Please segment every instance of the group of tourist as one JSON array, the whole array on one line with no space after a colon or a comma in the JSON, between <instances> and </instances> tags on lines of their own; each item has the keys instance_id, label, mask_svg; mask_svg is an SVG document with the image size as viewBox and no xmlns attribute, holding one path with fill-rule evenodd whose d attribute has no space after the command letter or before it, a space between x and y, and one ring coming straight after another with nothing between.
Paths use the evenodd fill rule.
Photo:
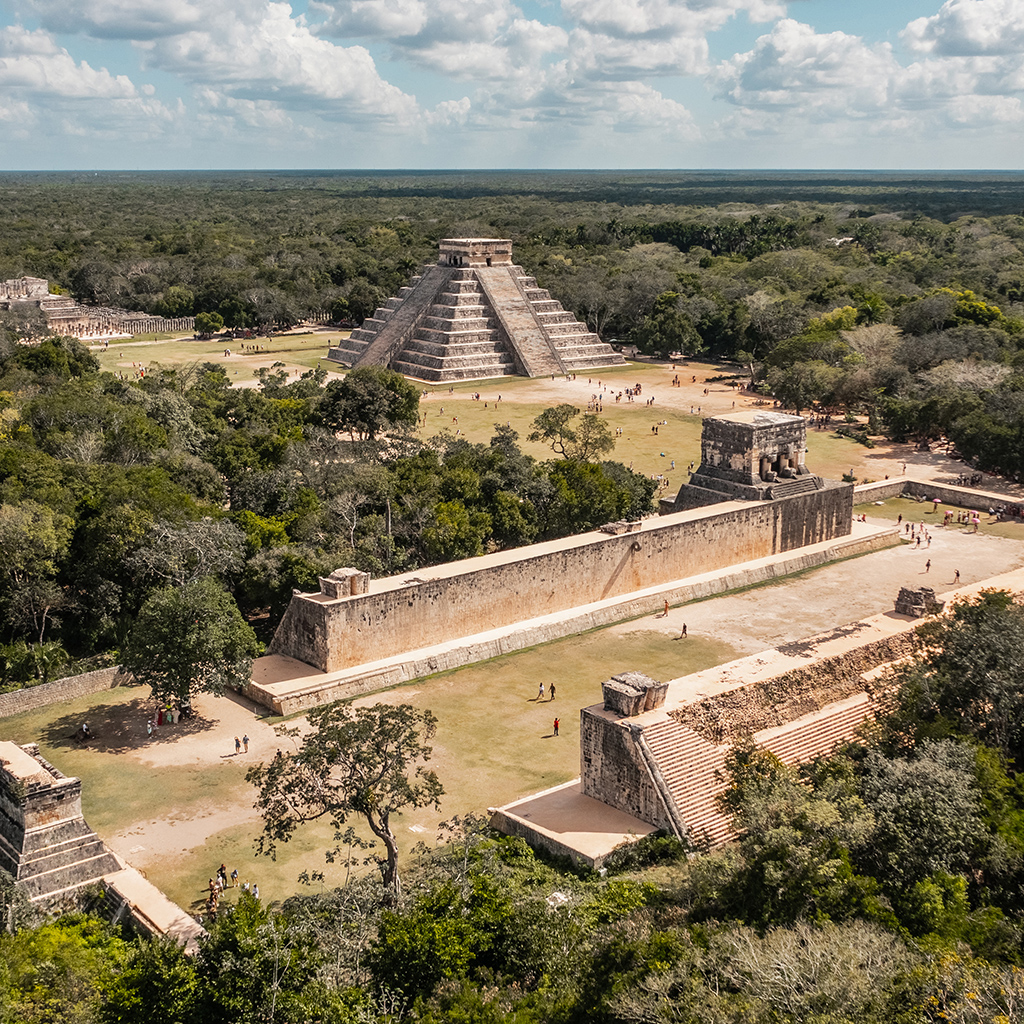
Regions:
<instances>
[{"instance_id":1,"label":"group of tourist","mask_svg":"<svg viewBox=\"0 0 1024 1024\"><path fill-rule=\"evenodd\" d=\"M209 879L206 906L207 915L214 918L218 914L220 897L226 889L238 887L239 874L237 869L233 869L229 876L227 872L226 864L222 863L218 869L215 876ZM254 882L250 888L250 882L246 880L241 883L241 892L250 893L256 900L260 898L258 885Z\"/></svg>"}]
</instances>

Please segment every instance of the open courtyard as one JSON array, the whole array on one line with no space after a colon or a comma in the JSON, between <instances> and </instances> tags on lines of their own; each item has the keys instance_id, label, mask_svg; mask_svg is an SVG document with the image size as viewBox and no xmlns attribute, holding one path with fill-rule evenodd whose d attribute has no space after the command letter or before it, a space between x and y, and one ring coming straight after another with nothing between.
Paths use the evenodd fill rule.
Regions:
<instances>
[{"instance_id":1,"label":"open courtyard","mask_svg":"<svg viewBox=\"0 0 1024 1024\"><path fill-rule=\"evenodd\" d=\"M405 817L399 825L405 851L432 838L439 822L457 814L476 813L569 780L579 773L578 711L601 700L600 683L612 674L634 669L666 681L890 609L899 587L927 583L940 593L953 589L956 570L965 586L1024 564L1024 524L983 520L979 532L943 526L929 503L893 499L854 510L879 525L901 517L929 523L931 545L917 549L908 544L833 564L770 584L685 605L428 678L358 699L360 703L391 701L430 709L439 719L432 764L446 787L441 813L425 810ZM353 850L352 861L325 865L323 851L333 840L326 826L307 826L272 860L255 856L253 842L260 829L245 771L291 741L274 732L282 722L240 696L202 697L195 720L146 732L153 705L143 687L124 687L3 720L4 738L40 744L42 754L66 774L82 777L85 816L108 844L183 907L198 910L208 879L222 861L274 900L295 891L300 871L325 871L327 885L340 883L349 871L363 871L362 852ZM541 458L551 453L525 440L534 416L549 406L568 401L584 409L597 400L618 441L614 457L644 473L669 477L663 494L675 494L690 461L699 461L701 418L755 405L760 399L716 378L736 369L697 363L635 363L589 379L491 380L423 390L421 436L444 432L486 443L496 422L517 428L526 450ZM180 340L113 345L99 354L105 368L131 372L133 364L171 366L210 359L238 372L239 383L251 385L257 368L280 362L294 375L318 364L334 370L324 357L329 334L276 337L270 351L224 355L223 344ZM966 469L947 455L891 445L869 449L829 430L808 430L808 465L823 476L877 480L906 473L919 479L953 480ZM99 738L88 747L78 747L70 737L84 720ZM638 382L643 394L632 403L614 396ZM235 755L234 737L249 736L248 751ZM554 717L561 718L560 736L553 736ZM542 702L536 698L541 681L547 691ZM303 728L301 716L285 724Z\"/></svg>"}]
</instances>

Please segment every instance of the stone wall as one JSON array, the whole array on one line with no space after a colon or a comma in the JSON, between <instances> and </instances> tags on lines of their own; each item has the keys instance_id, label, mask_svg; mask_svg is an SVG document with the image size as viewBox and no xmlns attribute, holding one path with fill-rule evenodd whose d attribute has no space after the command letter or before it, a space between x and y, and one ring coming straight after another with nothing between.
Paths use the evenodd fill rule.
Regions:
<instances>
[{"instance_id":1,"label":"stone wall","mask_svg":"<svg viewBox=\"0 0 1024 1024\"><path fill-rule=\"evenodd\" d=\"M70 700L82 696L129 683L131 676L118 667L114 666L6 693L0 695L0 719L38 708Z\"/></svg>"},{"instance_id":2,"label":"stone wall","mask_svg":"<svg viewBox=\"0 0 1024 1024\"><path fill-rule=\"evenodd\" d=\"M1018 505L1022 503L1018 497L975 489L902 477L856 486L854 501L859 504L903 496L914 498L920 497L926 500L938 498L941 504L950 505L962 508L983 510L1001 505Z\"/></svg>"},{"instance_id":3,"label":"stone wall","mask_svg":"<svg viewBox=\"0 0 1024 1024\"><path fill-rule=\"evenodd\" d=\"M581 710L580 749L582 793L651 824L671 829L662 800L655 786L642 754L638 747L639 729L624 728L619 719L595 706Z\"/></svg>"},{"instance_id":4,"label":"stone wall","mask_svg":"<svg viewBox=\"0 0 1024 1024\"><path fill-rule=\"evenodd\" d=\"M714 743L734 742L761 730L776 727L821 709L831 703L866 690L873 693L871 684L865 684L864 673L913 654L918 647L917 634L912 629L817 662L805 668L795 669L759 683L700 700L668 712L676 721ZM879 684L882 691L888 687L884 681Z\"/></svg>"},{"instance_id":5,"label":"stone wall","mask_svg":"<svg viewBox=\"0 0 1024 1024\"><path fill-rule=\"evenodd\" d=\"M333 599L321 594L294 596L267 653L290 656L329 673L541 616L847 535L851 529L853 487L831 483L826 489L771 502L729 503L710 509L682 512L646 521L640 531L617 536L596 532L459 562L412 574L372 582L368 594Z\"/></svg>"}]
</instances>

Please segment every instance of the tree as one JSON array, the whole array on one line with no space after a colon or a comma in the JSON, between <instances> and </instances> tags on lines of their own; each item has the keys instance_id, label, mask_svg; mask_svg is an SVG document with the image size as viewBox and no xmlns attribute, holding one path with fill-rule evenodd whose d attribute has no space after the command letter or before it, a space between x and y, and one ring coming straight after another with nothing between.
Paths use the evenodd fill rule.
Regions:
<instances>
[{"instance_id":1,"label":"tree","mask_svg":"<svg viewBox=\"0 0 1024 1024\"><path fill-rule=\"evenodd\" d=\"M260 852L274 857L277 844L289 841L300 824L326 817L334 828L336 847L325 854L330 863L339 852L344 838L343 826L352 815L361 816L385 847L385 859L379 860L383 883L397 894L400 888L397 839L392 829L391 816L407 808L439 807L444 788L434 772L424 767L433 751L424 741L433 738L437 721L431 713L405 704L354 708L338 701L309 712L309 730L295 754L279 754L268 764L263 763L251 769L245 778L259 790L255 806L264 816L264 829L256 844ZM296 730L282 730L296 737Z\"/></svg>"},{"instance_id":2,"label":"tree","mask_svg":"<svg viewBox=\"0 0 1024 1024\"><path fill-rule=\"evenodd\" d=\"M224 326L224 318L219 312L202 312L195 315L195 327L197 332L202 335L210 335L219 332Z\"/></svg>"},{"instance_id":3,"label":"tree","mask_svg":"<svg viewBox=\"0 0 1024 1024\"><path fill-rule=\"evenodd\" d=\"M555 453L568 460L587 461L610 453L615 448L615 440L605 421L593 413L584 414L577 423L572 422L581 414L579 409L567 403L545 409L533 422L534 429L527 439L532 442L543 441L549 445Z\"/></svg>"},{"instance_id":4,"label":"tree","mask_svg":"<svg viewBox=\"0 0 1024 1024\"><path fill-rule=\"evenodd\" d=\"M155 592L144 604L122 650L121 663L139 682L151 686L155 699L171 702L189 713L194 695L201 692L221 693L226 686L242 687L251 680L252 659L260 652L254 631L244 621L233 598L213 578L205 577L178 587L169 587Z\"/></svg>"},{"instance_id":5,"label":"tree","mask_svg":"<svg viewBox=\"0 0 1024 1024\"><path fill-rule=\"evenodd\" d=\"M318 408L323 425L333 430L344 430L355 433L362 439L374 440L381 432L400 427L415 427L419 416L419 391L400 374L384 367L368 366L354 369L340 381L333 381L328 385Z\"/></svg>"}]
</instances>

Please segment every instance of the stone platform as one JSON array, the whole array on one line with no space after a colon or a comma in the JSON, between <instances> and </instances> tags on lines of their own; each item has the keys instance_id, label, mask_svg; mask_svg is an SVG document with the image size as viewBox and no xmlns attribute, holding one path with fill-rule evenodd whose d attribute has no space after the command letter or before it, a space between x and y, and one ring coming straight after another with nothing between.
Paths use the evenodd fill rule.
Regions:
<instances>
[{"instance_id":1,"label":"stone platform","mask_svg":"<svg viewBox=\"0 0 1024 1024\"><path fill-rule=\"evenodd\" d=\"M919 619L890 612L840 627L798 643L791 643L669 682L662 706L634 715L622 715L605 704L581 710L581 778L491 811L493 825L502 831L525 838L532 845L598 868L617 845L661 828L698 847L717 845L733 837L730 818L718 808L717 798L724 788L722 772L728 752L746 735L790 765L805 763L854 739L860 726L874 715L876 697L885 693L887 667L908 656ZM945 603L976 596L984 589L1002 589L1024 594L1024 569L1016 569L940 595Z\"/></svg>"}]
</instances>

